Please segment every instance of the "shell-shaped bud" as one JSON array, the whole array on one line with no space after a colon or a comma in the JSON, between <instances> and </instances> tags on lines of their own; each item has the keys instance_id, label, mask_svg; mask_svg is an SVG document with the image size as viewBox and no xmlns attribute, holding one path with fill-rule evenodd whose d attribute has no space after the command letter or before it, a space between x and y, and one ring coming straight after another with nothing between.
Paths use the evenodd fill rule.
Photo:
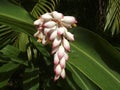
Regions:
<instances>
[{"instance_id":1,"label":"shell-shaped bud","mask_svg":"<svg viewBox=\"0 0 120 90\"><path fill-rule=\"evenodd\" d=\"M48 28L44 28L44 33L47 37L48 32L52 29Z\"/></svg>"},{"instance_id":2,"label":"shell-shaped bud","mask_svg":"<svg viewBox=\"0 0 120 90\"><path fill-rule=\"evenodd\" d=\"M46 21L48 21L52 19L52 15L51 17L50 13L46 13L44 14L40 17Z\"/></svg>"},{"instance_id":3,"label":"shell-shaped bud","mask_svg":"<svg viewBox=\"0 0 120 90\"><path fill-rule=\"evenodd\" d=\"M38 19L34 21L34 25L39 25L43 24L44 20L40 18L41 19Z\"/></svg>"},{"instance_id":4,"label":"shell-shaped bud","mask_svg":"<svg viewBox=\"0 0 120 90\"><path fill-rule=\"evenodd\" d=\"M38 26L37 30L42 31L43 28L40 24L39 27Z\"/></svg>"},{"instance_id":5,"label":"shell-shaped bud","mask_svg":"<svg viewBox=\"0 0 120 90\"><path fill-rule=\"evenodd\" d=\"M57 23L53 21L49 21L45 23L44 26L44 27L49 28L51 28L55 26L56 24Z\"/></svg>"},{"instance_id":6,"label":"shell-shaped bud","mask_svg":"<svg viewBox=\"0 0 120 90\"><path fill-rule=\"evenodd\" d=\"M53 54L58 51L59 47L54 47L56 48L52 48L52 52L51 53Z\"/></svg>"},{"instance_id":7,"label":"shell-shaped bud","mask_svg":"<svg viewBox=\"0 0 120 90\"><path fill-rule=\"evenodd\" d=\"M55 54L54 57L54 63L56 66L59 62L60 61L57 54Z\"/></svg>"},{"instance_id":8,"label":"shell-shaped bud","mask_svg":"<svg viewBox=\"0 0 120 90\"><path fill-rule=\"evenodd\" d=\"M59 27L57 30L57 34L60 35L62 35L67 29L64 27Z\"/></svg>"},{"instance_id":9,"label":"shell-shaped bud","mask_svg":"<svg viewBox=\"0 0 120 90\"><path fill-rule=\"evenodd\" d=\"M74 41L74 35L73 34L69 32L65 32L65 36L68 40L73 41Z\"/></svg>"},{"instance_id":10,"label":"shell-shaped bud","mask_svg":"<svg viewBox=\"0 0 120 90\"><path fill-rule=\"evenodd\" d=\"M60 45L61 41L61 38L57 37L58 38L55 38L52 44L52 48L54 48Z\"/></svg>"},{"instance_id":11,"label":"shell-shaped bud","mask_svg":"<svg viewBox=\"0 0 120 90\"><path fill-rule=\"evenodd\" d=\"M48 43L45 36L42 38L42 44L45 45Z\"/></svg>"},{"instance_id":12,"label":"shell-shaped bud","mask_svg":"<svg viewBox=\"0 0 120 90\"><path fill-rule=\"evenodd\" d=\"M76 19L74 18L76 17L70 16L64 16L62 20L61 18L61 21L68 24L72 24L77 23Z\"/></svg>"},{"instance_id":13,"label":"shell-shaped bud","mask_svg":"<svg viewBox=\"0 0 120 90\"><path fill-rule=\"evenodd\" d=\"M63 14L56 11L53 11L52 14L54 18L59 20L63 18Z\"/></svg>"},{"instance_id":14,"label":"shell-shaped bud","mask_svg":"<svg viewBox=\"0 0 120 90\"><path fill-rule=\"evenodd\" d=\"M62 59L60 59L60 64L62 69L65 68L66 62L65 57L62 57Z\"/></svg>"},{"instance_id":15,"label":"shell-shaped bud","mask_svg":"<svg viewBox=\"0 0 120 90\"><path fill-rule=\"evenodd\" d=\"M60 75L55 75L54 80L55 81L59 79Z\"/></svg>"},{"instance_id":16,"label":"shell-shaped bud","mask_svg":"<svg viewBox=\"0 0 120 90\"><path fill-rule=\"evenodd\" d=\"M55 68L55 73L56 75L60 75L62 70L60 64L58 64Z\"/></svg>"},{"instance_id":17,"label":"shell-shaped bud","mask_svg":"<svg viewBox=\"0 0 120 90\"><path fill-rule=\"evenodd\" d=\"M66 23L62 22L62 25L67 28L72 28L71 24Z\"/></svg>"},{"instance_id":18,"label":"shell-shaped bud","mask_svg":"<svg viewBox=\"0 0 120 90\"><path fill-rule=\"evenodd\" d=\"M34 35L34 37L37 37L40 33L39 29Z\"/></svg>"},{"instance_id":19,"label":"shell-shaped bud","mask_svg":"<svg viewBox=\"0 0 120 90\"><path fill-rule=\"evenodd\" d=\"M64 48L68 51L70 51L70 45L67 39L63 38L63 44Z\"/></svg>"},{"instance_id":20,"label":"shell-shaped bud","mask_svg":"<svg viewBox=\"0 0 120 90\"><path fill-rule=\"evenodd\" d=\"M57 31L56 30L52 32L49 39L52 40L54 40L57 36Z\"/></svg>"},{"instance_id":21,"label":"shell-shaped bud","mask_svg":"<svg viewBox=\"0 0 120 90\"><path fill-rule=\"evenodd\" d=\"M65 52L64 55L65 60L66 60L67 62L69 57L67 52Z\"/></svg>"},{"instance_id":22,"label":"shell-shaped bud","mask_svg":"<svg viewBox=\"0 0 120 90\"><path fill-rule=\"evenodd\" d=\"M41 31L40 34L39 33L37 37L43 39L43 37L45 37L43 33Z\"/></svg>"},{"instance_id":23,"label":"shell-shaped bud","mask_svg":"<svg viewBox=\"0 0 120 90\"><path fill-rule=\"evenodd\" d=\"M64 79L66 75L65 70L64 68L61 73L61 77Z\"/></svg>"},{"instance_id":24,"label":"shell-shaped bud","mask_svg":"<svg viewBox=\"0 0 120 90\"><path fill-rule=\"evenodd\" d=\"M37 40L37 42L41 43L39 42L43 41L39 38Z\"/></svg>"},{"instance_id":25,"label":"shell-shaped bud","mask_svg":"<svg viewBox=\"0 0 120 90\"><path fill-rule=\"evenodd\" d=\"M65 50L63 46L64 45L60 45L59 49L58 50L58 58L61 59L64 55Z\"/></svg>"}]
</instances>

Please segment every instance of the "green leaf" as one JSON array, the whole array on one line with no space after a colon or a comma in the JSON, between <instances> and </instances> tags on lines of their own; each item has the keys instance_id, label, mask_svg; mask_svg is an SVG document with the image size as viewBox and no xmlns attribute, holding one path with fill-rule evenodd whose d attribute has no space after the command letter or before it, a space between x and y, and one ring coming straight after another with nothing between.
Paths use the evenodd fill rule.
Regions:
<instances>
[{"instance_id":1,"label":"green leaf","mask_svg":"<svg viewBox=\"0 0 120 90\"><path fill-rule=\"evenodd\" d=\"M19 64L13 63L14 62L10 62L6 64L5 64L0 67L0 89L6 86L8 82L9 78L10 78L14 71L15 70L18 68Z\"/></svg>"},{"instance_id":2,"label":"green leaf","mask_svg":"<svg viewBox=\"0 0 120 90\"><path fill-rule=\"evenodd\" d=\"M24 33L20 33L18 39L17 38L18 42L17 44L16 42L16 46L18 46L19 50L25 52L27 49L27 44L29 43L28 36L28 35Z\"/></svg>"},{"instance_id":3,"label":"green leaf","mask_svg":"<svg viewBox=\"0 0 120 90\"><path fill-rule=\"evenodd\" d=\"M12 71L10 70L16 69L19 65L20 64L16 64L12 62L8 62L10 63L5 64L0 67L0 73L7 72ZM8 67L9 67L9 68L8 69Z\"/></svg>"},{"instance_id":4,"label":"green leaf","mask_svg":"<svg viewBox=\"0 0 120 90\"><path fill-rule=\"evenodd\" d=\"M24 83L23 81L24 85L24 89L26 90L30 89L28 90L38 90L39 86L39 69L37 68L26 68L25 72Z\"/></svg>"},{"instance_id":5,"label":"green leaf","mask_svg":"<svg viewBox=\"0 0 120 90\"><path fill-rule=\"evenodd\" d=\"M38 41L34 38L31 38L31 40L32 42L39 51L41 53L45 56L43 57L50 57L50 54L49 53L44 47L41 43L37 42Z\"/></svg>"},{"instance_id":6,"label":"green leaf","mask_svg":"<svg viewBox=\"0 0 120 90\"><path fill-rule=\"evenodd\" d=\"M0 25L0 48L2 48L8 44L13 43L14 43L17 38L18 34L17 32L12 31L12 28L8 26L4 25Z\"/></svg>"},{"instance_id":7,"label":"green leaf","mask_svg":"<svg viewBox=\"0 0 120 90\"><path fill-rule=\"evenodd\" d=\"M31 17L25 10L25 9L22 8L9 2L8 0L1 0L0 5L0 22L1 24L5 24L11 27L14 31L19 32L23 32L28 34L29 35L33 34L35 31L34 32L35 27L33 25L33 21Z\"/></svg>"},{"instance_id":8,"label":"green leaf","mask_svg":"<svg viewBox=\"0 0 120 90\"><path fill-rule=\"evenodd\" d=\"M1 50L0 51L0 52L4 53L2 54L4 55L9 58L10 58L10 62L11 61L21 64L27 65L27 55L25 55L25 53L23 53L17 48L13 46L8 45ZM24 56L22 55L24 54Z\"/></svg>"},{"instance_id":9,"label":"green leaf","mask_svg":"<svg viewBox=\"0 0 120 90\"><path fill-rule=\"evenodd\" d=\"M35 18L39 18L40 16L41 15L47 12L51 12L51 11L55 10L55 6L59 3L60 0L38 0L36 3L36 4L33 8L31 12L31 13Z\"/></svg>"},{"instance_id":10,"label":"green leaf","mask_svg":"<svg viewBox=\"0 0 120 90\"><path fill-rule=\"evenodd\" d=\"M105 40L101 38L101 37L94 33L90 31L83 28L77 28L72 30L75 35L75 42L71 43L71 52L69 56L70 56L68 64L73 66L84 75L99 87L104 90L119 90L120 88L120 75L118 73L120 70L117 68L120 68L118 65L120 64L120 53L114 48ZM78 75L80 74L76 73L77 76L80 76ZM70 71L73 73L74 73L74 71ZM79 82L79 78L78 81L75 82Z\"/></svg>"},{"instance_id":11,"label":"green leaf","mask_svg":"<svg viewBox=\"0 0 120 90\"><path fill-rule=\"evenodd\" d=\"M99 90L99 88L92 82L80 72L77 68L72 65L68 63L67 65L67 69L69 69L69 71L73 72L73 73L67 75L67 77L74 78L72 79L76 81L74 81L80 89L81 87L82 89L83 90ZM77 87L73 84L72 85L70 86L74 85L73 87L75 87L72 89L77 90L78 90ZM71 80L71 79L67 82L69 83ZM72 74L72 77L70 77L71 75ZM73 82L72 80L72 84Z\"/></svg>"}]
</instances>

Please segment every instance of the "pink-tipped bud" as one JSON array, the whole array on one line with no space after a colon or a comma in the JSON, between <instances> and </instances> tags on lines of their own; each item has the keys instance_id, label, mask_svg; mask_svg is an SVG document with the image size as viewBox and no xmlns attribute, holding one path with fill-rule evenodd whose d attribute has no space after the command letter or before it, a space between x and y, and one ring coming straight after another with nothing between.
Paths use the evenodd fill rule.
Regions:
<instances>
[{"instance_id":1,"label":"pink-tipped bud","mask_svg":"<svg viewBox=\"0 0 120 90\"><path fill-rule=\"evenodd\" d=\"M61 73L61 77L64 79L66 75L65 70L64 68Z\"/></svg>"},{"instance_id":2,"label":"pink-tipped bud","mask_svg":"<svg viewBox=\"0 0 120 90\"><path fill-rule=\"evenodd\" d=\"M43 37L45 37L42 32L40 32L37 37L43 39Z\"/></svg>"},{"instance_id":3,"label":"pink-tipped bud","mask_svg":"<svg viewBox=\"0 0 120 90\"><path fill-rule=\"evenodd\" d=\"M61 59L64 55L65 50L63 46L61 44L58 50L58 58Z\"/></svg>"},{"instance_id":4,"label":"pink-tipped bud","mask_svg":"<svg viewBox=\"0 0 120 90\"><path fill-rule=\"evenodd\" d=\"M53 54L57 52L59 48L60 47L54 47L56 48L52 48L52 50L51 54Z\"/></svg>"},{"instance_id":5,"label":"pink-tipped bud","mask_svg":"<svg viewBox=\"0 0 120 90\"><path fill-rule=\"evenodd\" d=\"M62 22L63 26L67 28L72 28L71 24L69 24Z\"/></svg>"},{"instance_id":6,"label":"pink-tipped bud","mask_svg":"<svg viewBox=\"0 0 120 90\"><path fill-rule=\"evenodd\" d=\"M73 34L69 32L65 32L65 35L68 40L73 41L74 41L74 35Z\"/></svg>"},{"instance_id":7,"label":"pink-tipped bud","mask_svg":"<svg viewBox=\"0 0 120 90\"><path fill-rule=\"evenodd\" d=\"M39 25L43 24L44 19L43 21L43 19L38 19L34 21L34 25Z\"/></svg>"},{"instance_id":8,"label":"pink-tipped bud","mask_svg":"<svg viewBox=\"0 0 120 90\"><path fill-rule=\"evenodd\" d=\"M51 17L50 13L46 13L44 14L40 17L46 21L48 21L52 19L52 15Z\"/></svg>"},{"instance_id":9,"label":"pink-tipped bud","mask_svg":"<svg viewBox=\"0 0 120 90\"><path fill-rule=\"evenodd\" d=\"M57 54L55 54L54 57L54 63L56 66L59 62L59 59Z\"/></svg>"},{"instance_id":10,"label":"pink-tipped bud","mask_svg":"<svg viewBox=\"0 0 120 90\"><path fill-rule=\"evenodd\" d=\"M63 44L64 48L68 51L70 51L70 45L67 39L63 38Z\"/></svg>"},{"instance_id":11,"label":"pink-tipped bud","mask_svg":"<svg viewBox=\"0 0 120 90\"><path fill-rule=\"evenodd\" d=\"M42 44L45 45L47 44L47 41L45 37L43 37L42 40Z\"/></svg>"},{"instance_id":12,"label":"pink-tipped bud","mask_svg":"<svg viewBox=\"0 0 120 90\"><path fill-rule=\"evenodd\" d=\"M61 41L61 38L57 38L59 37L55 38L52 44L52 48L54 48L60 45Z\"/></svg>"},{"instance_id":13,"label":"pink-tipped bud","mask_svg":"<svg viewBox=\"0 0 120 90\"><path fill-rule=\"evenodd\" d=\"M44 26L44 27L49 28L51 28L55 26L56 24L57 23L53 21L49 21L45 23Z\"/></svg>"},{"instance_id":14,"label":"pink-tipped bud","mask_svg":"<svg viewBox=\"0 0 120 90\"><path fill-rule=\"evenodd\" d=\"M76 19L72 16L64 16L62 20L61 18L61 21L68 24L72 24L77 23Z\"/></svg>"},{"instance_id":15,"label":"pink-tipped bud","mask_svg":"<svg viewBox=\"0 0 120 90\"><path fill-rule=\"evenodd\" d=\"M69 57L67 52L65 52L64 55L66 61L68 61L68 59Z\"/></svg>"},{"instance_id":16,"label":"pink-tipped bud","mask_svg":"<svg viewBox=\"0 0 120 90\"><path fill-rule=\"evenodd\" d=\"M56 30L52 32L49 39L52 40L54 40L57 36L57 31Z\"/></svg>"},{"instance_id":17,"label":"pink-tipped bud","mask_svg":"<svg viewBox=\"0 0 120 90\"><path fill-rule=\"evenodd\" d=\"M43 28L40 24L39 27L38 26L37 30L42 31Z\"/></svg>"},{"instance_id":18,"label":"pink-tipped bud","mask_svg":"<svg viewBox=\"0 0 120 90\"><path fill-rule=\"evenodd\" d=\"M66 28L65 27L61 27L57 29L57 33L58 35L62 35L66 30Z\"/></svg>"},{"instance_id":19,"label":"pink-tipped bud","mask_svg":"<svg viewBox=\"0 0 120 90\"><path fill-rule=\"evenodd\" d=\"M52 14L55 19L62 19L63 18L63 14L61 13L56 12L58 11L53 11Z\"/></svg>"},{"instance_id":20,"label":"pink-tipped bud","mask_svg":"<svg viewBox=\"0 0 120 90\"><path fill-rule=\"evenodd\" d=\"M59 79L60 75L55 75L54 80L55 81Z\"/></svg>"},{"instance_id":21,"label":"pink-tipped bud","mask_svg":"<svg viewBox=\"0 0 120 90\"><path fill-rule=\"evenodd\" d=\"M65 57L62 57L62 59L60 59L60 64L62 69L65 68L66 62Z\"/></svg>"},{"instance_id":22,"label":"pink-tipped bud","mask_svg":"<svg viewBox=\"0 0 120 90\"><path fill-rule=\"evenodd\" d=\"M60 75L62 70L60 64L58 64L55 68L55 73L56 75Z\"/></svg>"},{"instance_id":23,"label":"pink-tipped bud","mask_svg":"<svg viewBox=\"0 0 120 90\"><path fill-rule=\"evenodd\" d=\"M48 32L52 29L48 28L44 28L44 33L47 37Z\"/></svg>"},{"instance_id":24,"label":"pink-tipped bud","mask_svg":"<svg viewBox=\"0 0 120 90\"><path fill-rule=\"evenodd\" d=\"M40 33L40 31L37 31L34 35L34 37L37 37Z\"/></svg>"}]
</instances>

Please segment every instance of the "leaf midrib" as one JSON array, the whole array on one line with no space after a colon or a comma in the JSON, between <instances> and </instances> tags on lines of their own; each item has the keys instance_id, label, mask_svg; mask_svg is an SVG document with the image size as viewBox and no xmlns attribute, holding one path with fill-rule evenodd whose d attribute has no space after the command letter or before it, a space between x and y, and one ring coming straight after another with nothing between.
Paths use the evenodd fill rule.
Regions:
<instances>
[{"instance_id":1,"label":"leaf midrib","mask_svg":"<svg viewBox=\"0 0 120 90\"><path fill-rule=\"evenodd\" d=\"M32 25L31 23L25 21L15 17L13 17L10 15L4 14L0 14L1 17L9 18L11 20L12 19L16 21L22 22L27 24Z\"/></svg>"},{"instance_id":2,"label":"leaf midrib","mask_svg":"<svg viewBox=\"0 0 120 90\"><path fill-rule=\"evenodd\" d=\"M74 73L83 84L85 86L86 90L89 90L88 86L87 86L83 80L79 77L75 70L74 71L70 64L68 64L68 65Z\"/></svg>"},{"instance_id":3,"label":"leaf midrib","mask_svg":"<svg viewBox=\"0 0 120 90\"><path fill-rule=\"evenodd\" d=\"M119 83L120 83L120 81L110 72L105 68L104 67L103 65L98 63L93 57L88 54L83 50L77 47L76 45L72 44L71 45L79 51L81 52L88 57L99 66L102 68L104 68L102 69L106 72Z\"/></svg>"}]
</instances>

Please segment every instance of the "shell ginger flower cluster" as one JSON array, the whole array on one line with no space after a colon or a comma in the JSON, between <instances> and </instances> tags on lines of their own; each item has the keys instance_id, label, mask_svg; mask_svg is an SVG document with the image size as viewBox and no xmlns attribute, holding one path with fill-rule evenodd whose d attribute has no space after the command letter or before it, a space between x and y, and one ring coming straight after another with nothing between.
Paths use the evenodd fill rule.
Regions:
<instances>
[{"instance_id":1,"label":"shell ginger flower cluster","mask_svg":"<svg viewBox=\"0 0 120 90\"><path fill-rule=\"evenodd\" d=\"M76 19L72 16L64 16L63 14L56 11L54 11L50 13L46 13L40 16L40 18L35 21L34 20L34 24L37 28L37 32L33 35L39 39L37 41L42 43L44 45L48 44L50 41L52 44L52 52L51 52L54 56L54 69L55 75L54 79L55 81L59 79L59 77L65 78L66 74L65 73L66 62L67 62L69 55L68 57L68 52L70 52L70 46L69 41L74 41L74 35L71 33L70 33L68 29L73 27L72 26L76 23L77 23Z\"/></svg>"}]
</instances>

